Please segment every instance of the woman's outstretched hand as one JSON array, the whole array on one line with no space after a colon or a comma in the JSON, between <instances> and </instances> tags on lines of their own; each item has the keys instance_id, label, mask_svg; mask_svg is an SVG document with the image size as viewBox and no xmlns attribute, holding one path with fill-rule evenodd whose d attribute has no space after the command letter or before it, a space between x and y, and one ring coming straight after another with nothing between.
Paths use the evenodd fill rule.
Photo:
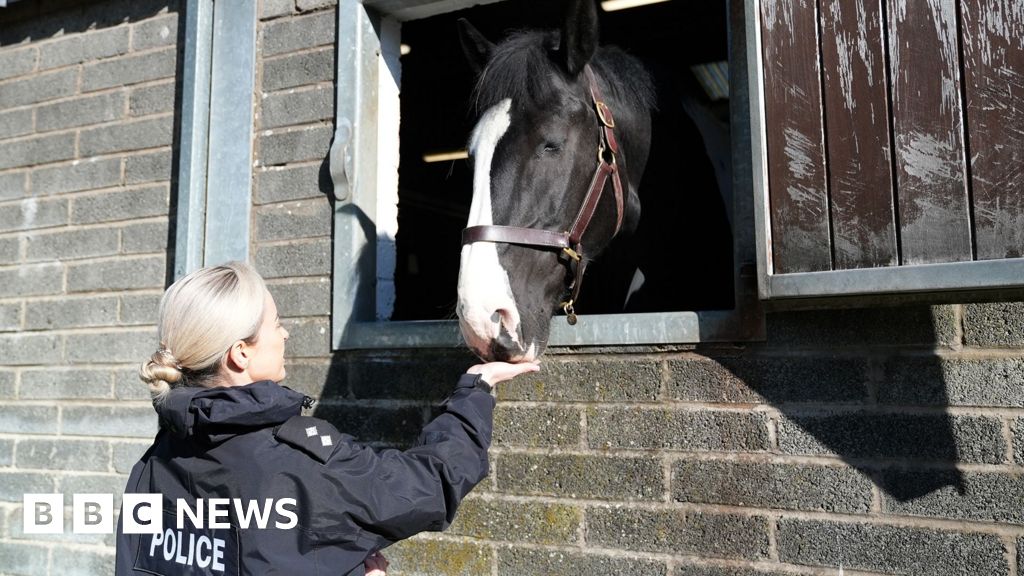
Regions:
<instances>
[{"instance_id":1,"label":"woman's outstretched hand","mask_svg":"<svg viewBox=\"0 0 1024 576\"><path fill-rule=\"evenodd\" d=\"M485 382L493 386L522 374L532 372L536 372L540 370L539 364L535 362L526 362L513 364L504 362L490 362L472 366L467 371L468 374L480 374Z\"/></svg>"},{"instance_id":2,"label":"woman's outstretched hand","mask_svg":"<svg viewBox=\"0 0 1024 576\"><path fill-rule=\"evenodd\" d=\"M386 576L386 571L389 563L385 557L379 552L375 552L364 560L364 567L366 576Z\"/></svg>"}]
</instances>

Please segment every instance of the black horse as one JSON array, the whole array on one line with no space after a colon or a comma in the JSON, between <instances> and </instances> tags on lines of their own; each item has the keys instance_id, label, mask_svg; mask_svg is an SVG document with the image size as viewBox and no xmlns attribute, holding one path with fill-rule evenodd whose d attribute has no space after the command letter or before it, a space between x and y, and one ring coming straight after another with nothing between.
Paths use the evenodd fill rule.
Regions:
<instances>
[{"instance_id":1,"label":"black horse","mask_svg":"<svg viewBox=\"0 0 1024 576\"><path fill-rule=\"evenodd\" d=\"M495 46L464 20L459 23L464 48L479 76L474 103L482 113L468 144L474 166L473 198L461 256L457 311L465 341L481 358L517 361L535 359L545 350L552 315L561 307L570 313L587 263L607 248L613 237L631 234L640 220L638 189L650 151L652 107L656 96L649 76L642 63L614 47L599 47L597 15L594 0L570 0L561 31L517 33Z\"/></svg>"}]
</instances>

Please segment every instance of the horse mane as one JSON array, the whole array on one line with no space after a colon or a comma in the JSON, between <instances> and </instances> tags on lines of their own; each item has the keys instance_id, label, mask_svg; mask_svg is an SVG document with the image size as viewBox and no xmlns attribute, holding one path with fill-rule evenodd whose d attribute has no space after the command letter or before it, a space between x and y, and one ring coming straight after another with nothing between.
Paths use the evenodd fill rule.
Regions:
<instances>
[{"instance_id":1,"label":"horse mane","mask_svg":"<svg viewBox=\"0 0 1024 576\"><path fill-rule=\"evenodd\" d=\"M516 102L537 104L546 101L556 89L555 79L566 75L551 57L560 44L560 34L556 31L543 31L530 30L515 32L494 48L488 63L480 75L474 91L474 104L478 112L488 109L507 97ZM611 99L631 103L642 109L653 109L656 101L656 92L649 73L636 58L613 46L600 47L590 63L599 77L609 86Z\"/></svg>"}]
</instances>

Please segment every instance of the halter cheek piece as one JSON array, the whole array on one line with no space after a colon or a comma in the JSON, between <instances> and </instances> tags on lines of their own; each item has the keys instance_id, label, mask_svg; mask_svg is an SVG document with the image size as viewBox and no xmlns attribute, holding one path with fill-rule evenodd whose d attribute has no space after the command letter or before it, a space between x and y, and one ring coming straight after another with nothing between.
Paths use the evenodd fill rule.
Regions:
<instances>
[{"instance_id":1,"label":"halter cheek piece","mask_svg":"<svg viewBox=\"0 0 1024 576\"><path fill-rule=\"evenodd\" d=\"M595 112L601 127L601 138L597 151L598 164L585 199L568 232L558 232L521 227L494 225L472 226L464 229L462 235L462 245L478 242L505 243L539 248L560 250L568 269L570 280L567 288L572 292L570 298L560 303L570 325L575 325L577 320L573 305L578 298L586 265L582 243L582 238L587 229L594 214L609 176L612 178L617 214L614 236L621 228L624 211L623 189L616 159L619 148L613 130L615 125L612 112L603 99L591 67L587 64L583 69L587 78Z\"/></svg>"}]
</instances>

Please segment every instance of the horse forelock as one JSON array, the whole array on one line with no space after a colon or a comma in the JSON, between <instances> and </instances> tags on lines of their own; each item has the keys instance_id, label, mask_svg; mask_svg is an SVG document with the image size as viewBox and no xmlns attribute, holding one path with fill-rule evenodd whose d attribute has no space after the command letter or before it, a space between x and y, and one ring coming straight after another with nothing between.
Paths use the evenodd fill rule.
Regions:
<instances>
[{"instance_id":1,"label":"horse forelock","mask_svg":"<svg viewBox=\"0 0 1024 576\"><path fill-rule=\"evenodd\" d=\"M562 89L557 80L566 74L552 57L560 45L560 32L528 30L515 32L495 47L490 60L480 75L474 90L474 104L478 113L487 110L507 98L518 107L545 104ZM639 110L653 109L656 99L655 90L647 69L636 59L614 46L601 46L590 63L610 91L606 96L622 105L630 105Z\"/></svg>"}]
</instances>

